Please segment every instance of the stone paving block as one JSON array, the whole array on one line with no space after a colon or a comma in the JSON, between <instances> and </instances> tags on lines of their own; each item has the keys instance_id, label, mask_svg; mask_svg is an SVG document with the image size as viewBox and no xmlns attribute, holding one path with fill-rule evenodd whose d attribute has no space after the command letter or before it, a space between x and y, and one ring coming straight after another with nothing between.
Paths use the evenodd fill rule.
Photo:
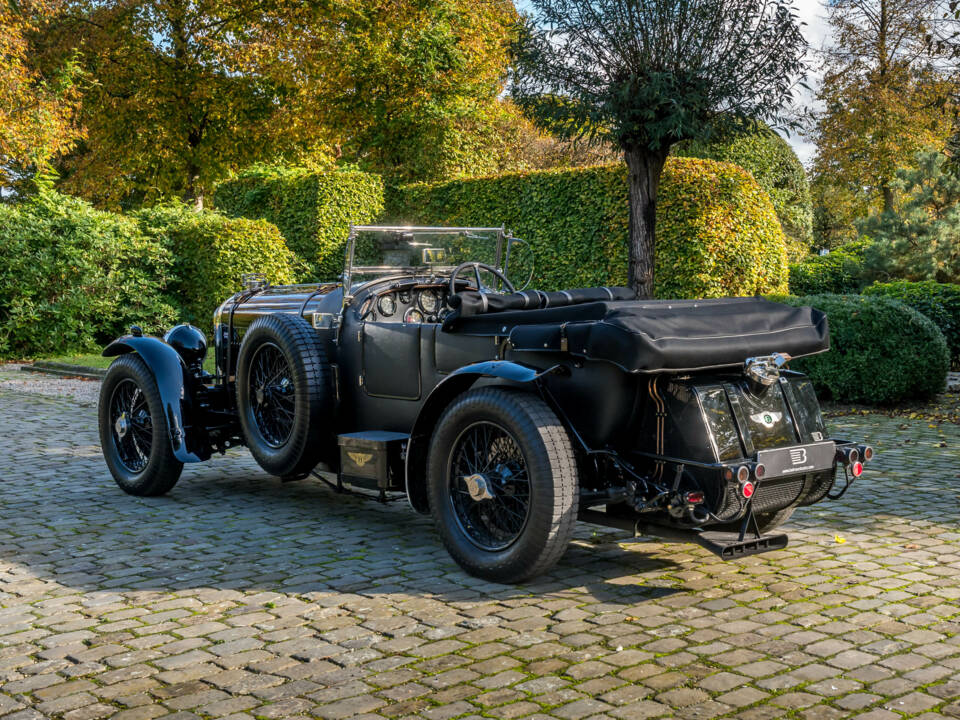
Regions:
<instances>
[{"instance_id":1,"label":"stone paving block","mask_svg":"<svg viewBox=\"0 0 960 720\"><path fill-rule=\"evenodd\" d=\"M115 488L99 456L93 407L6 391L0 367L0 427L8 447L0 460L0 715L119 719L267 717L376 718L419 717L435 720L476 717L596 720L656 717L832 720L843 717L960 717L960 538L954 469L960 466L960 429L874 415L834 418L836 433L867 438L878 448L878 461L841 501L799 509L787 525L791 543L785 550L725 563L694 545L626 542L616 533L581 525L566 556L550 574L518 589L468 578L444 553L427 519L413 514L400 503L381 505L335 494L317 480L283 484L265 476L242 449L187 470L168 498L132 498ZM907 477L916 491L907 498L897 491Z\"/></svg>"}]
</instances>

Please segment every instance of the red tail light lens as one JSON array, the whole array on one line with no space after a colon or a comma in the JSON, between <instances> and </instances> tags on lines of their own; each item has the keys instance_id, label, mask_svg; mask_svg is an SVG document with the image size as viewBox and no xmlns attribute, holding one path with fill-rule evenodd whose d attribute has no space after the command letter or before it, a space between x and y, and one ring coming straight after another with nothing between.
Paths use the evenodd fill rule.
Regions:
<instances>
[{"instance_id":1,"label":"red tail light lens","mask_svg":"<svg viewBox=\"0 0 960 720\"><path fill-rule=\"evenodd\" d=\"M752 497L755 491L755 485L751 482L747 482L742 484L741 488L741 492L744 498L748 498Z\"/></svg>"},{"instance_id":2,"label":"red tail light lens","mask_svg":"<svg viewBox=\"0 0 960 720\"><path fill-rule=\"evenodd\" d=\"M686 503L693 505L702 504L705 500L705 494L701 491L692 491L686 493L684 497Z\"/></svg>"},{"instance_id":3,"label":"red tail light lens","mask_svg":"<svg viewBox=\"0 0 960 720\"><path fill-rule=\"evenodd\" d=\"M863 464L860 462L854 462L851 467L851 471L854 477L860 477L863 472Z\"/></svg>"},{"instance_id":4,"label":"red tail light lens","mask_svg":"<svg viewBox=\"0 0 960 720\"><path fill-rule=\"evenodd\" d=\"M766 467L762 464L757 464L754 469L754 474L757 479L761 479L765 476L766 472Z\"/></svg>"}]
</instances>

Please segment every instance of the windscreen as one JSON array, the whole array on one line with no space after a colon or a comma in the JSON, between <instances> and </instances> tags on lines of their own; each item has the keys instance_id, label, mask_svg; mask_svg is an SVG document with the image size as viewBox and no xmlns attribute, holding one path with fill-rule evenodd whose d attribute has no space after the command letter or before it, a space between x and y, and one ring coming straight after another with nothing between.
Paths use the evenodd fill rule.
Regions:
<instances>
[{"instance_id":1,"label":"windscreen","mask_svg":"<svg viewBox=\"0 0 960 720\"><path fill-rule=\"evenodd\" d=\"M354 243L352 267L352 282L360 282L390 274L435 274L446 273L464 262L479 262L500 268L504 262L502 234L499 230L413 230L366 230L358 232Z\"/></svg>"}]
</instances>

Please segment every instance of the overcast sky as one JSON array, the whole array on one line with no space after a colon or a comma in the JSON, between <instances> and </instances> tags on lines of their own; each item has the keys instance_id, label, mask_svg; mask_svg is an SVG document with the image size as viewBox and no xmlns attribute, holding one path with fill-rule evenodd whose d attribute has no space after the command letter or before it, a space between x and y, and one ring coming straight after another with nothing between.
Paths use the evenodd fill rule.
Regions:
<instances>
[{"instance_id":1,"label":"overcast sky","mask_svg":"<svg viewBox=\"0 0 960 720\"><path fill-rule=\"evenodd\" d=\"M805 25L803 29L811 49L810 59L815 66L816 59L813 55L813 51L820 50L826 42L829 30L826 20L826 8L821 0L793 0L793 4L796 8L799 18ZM807 165L812 158L814 147L793 132L790 137L784 136L794 148L803 163ZM531 10L529 0L516 0L516 6L521 12ZM809 106L813 100L808 94L796 99L801 106ZM816 89L819 78L814 74L807 81L812 89Z\"/></svg>"}]
</instances>

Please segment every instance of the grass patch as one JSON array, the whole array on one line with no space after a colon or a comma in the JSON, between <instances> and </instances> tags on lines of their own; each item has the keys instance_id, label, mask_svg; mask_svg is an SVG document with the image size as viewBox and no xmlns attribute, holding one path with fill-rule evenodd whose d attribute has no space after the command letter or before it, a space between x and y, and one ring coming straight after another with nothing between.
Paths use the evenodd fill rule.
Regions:
<instances>
[{"instance_id":1,"label":"grass patch","mask_svg":"<svg viewBox=\"0 0 960 720\"><path fill-rule=\"evenodd\" d=\"M38 359L38 361L54 362L99 369L107 369L114 359L113 357L104 357L99 354L90 353L86 354L64 355ZM211 373L215 373L215 360L213 352L208 352L204 362L204 369Z\"/></svg>"}]
</instances>

